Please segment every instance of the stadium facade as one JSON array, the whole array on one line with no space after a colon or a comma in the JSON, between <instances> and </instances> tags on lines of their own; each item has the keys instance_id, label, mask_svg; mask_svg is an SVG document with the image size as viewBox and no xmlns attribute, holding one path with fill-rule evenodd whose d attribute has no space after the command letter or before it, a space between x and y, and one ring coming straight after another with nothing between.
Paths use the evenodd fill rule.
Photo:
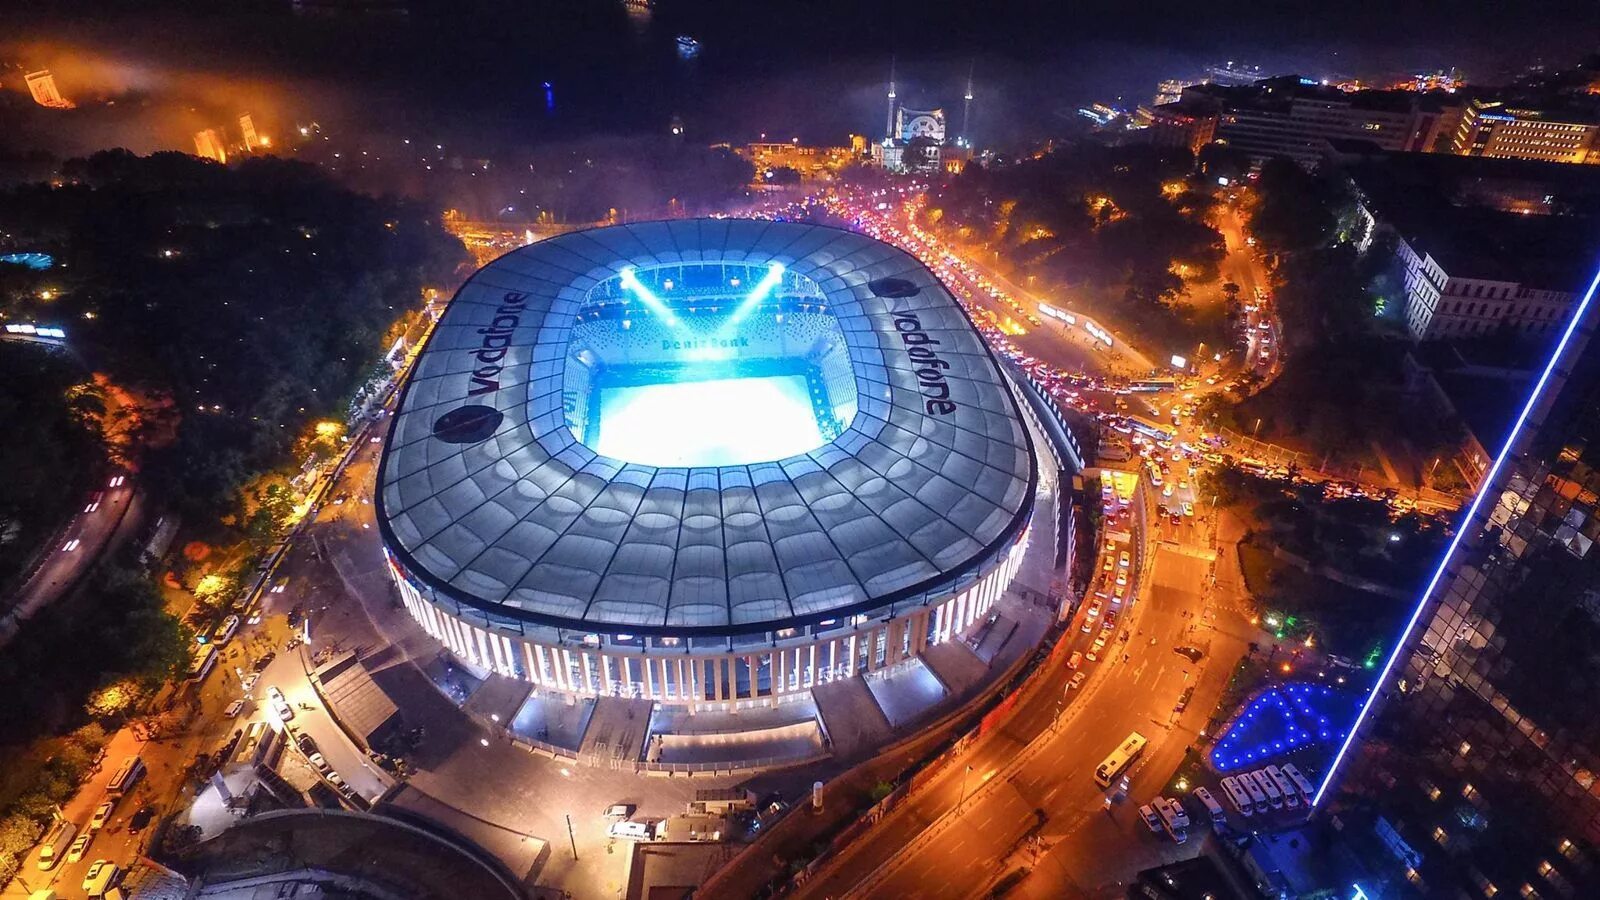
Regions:
<instances>
[{"instance_id":1,"label":"stadium facade","mask_svg":"<svg viewBox=\"0 0 1600 900\"><path fill-rule=\"evenodd\" d=\"M380 465L377 510L390 568L409 614L462 661L563 694L632 696L685 705L779 701L831 680L893 667L981 622L1010 583L1027 545L1040 476L1033 440L1009 378L946 287L912 256L864 235L815 225L735 219L700 219L615 226L566 235L516 250L482 269L458 292L421 353L399 401Z\"/></svg>"}]
</instances>

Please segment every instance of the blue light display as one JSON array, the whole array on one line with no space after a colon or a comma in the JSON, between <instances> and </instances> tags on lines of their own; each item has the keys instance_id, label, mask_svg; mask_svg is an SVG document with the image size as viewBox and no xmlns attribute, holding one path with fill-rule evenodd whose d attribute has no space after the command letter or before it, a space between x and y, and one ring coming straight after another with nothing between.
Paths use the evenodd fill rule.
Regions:
<instances>
[{"instance_id":1,"label":"blue light display","mask_svg":"<svg viewBox=\"0 0 1600 900\"><path fill-rule=\"evenodd\" d=\"M1361 697L1321 684L1306 682L1292 682L1267 689L1251 700L1239 716L1219 739L1210 752L1212 767L1221 772L1256 768L1277 757L1309 747L1342 740L1346 734L1343 724L1352 720Z\"/></svg>"},{"instance_id":2,"label":"blue light display","mask_svg":"<svg viewBox=\"0 0 1600 900\"><path fill-rule=\"evenodd\" d=\"M53 266L53 257L49 254L34 252L25 252L0 255L0 264L13 264L39 271L47 270Z\"/></svg>"}]
</instances>

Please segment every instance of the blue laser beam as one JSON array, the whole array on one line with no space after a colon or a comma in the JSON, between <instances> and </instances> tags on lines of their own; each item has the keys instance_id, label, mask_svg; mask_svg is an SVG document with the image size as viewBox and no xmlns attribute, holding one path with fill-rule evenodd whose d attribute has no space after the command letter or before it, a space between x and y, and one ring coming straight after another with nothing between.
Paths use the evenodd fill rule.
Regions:
<instances>
[{"instance_id":1,"label":"blue laser beam","mask_svg":"<svg viewBox=\"0 0 1600 900\"><path fill-rule=\"evenodd\" d=\"M730 315L728 321L729 325L737 324L768 296L781 281L785 268L780 262L770 262L766 273Z\"/></svg>"},{"instance_id":2,"label":"blue laser beam","mask_svg":"<svg viewBox=\"0 0 1600 900\"><path fill-rule=\"evenodd\" d=\"M664 301L637 279L634 268L630 266L622 269L620 275L620 283L631 291L669 327L677 327L680 321Z\"/></svg>"},{"instance_id":3,"label":"blue laser beam","mask_svg":"<svg viewBox=\"0 0 1600 900\"><path fill-rule=\"evenodd\" d=\"M1388 680L1399 656L1404 652L1428 602L1443 576L1486 497L1493 489L1501 469L1519 440L1523 429L1542 396L1558 363L1562 359L1600 284L1600 271L1597 271L1521 410L1514 424L1482 482L1427 586L1422 592L1400 637L1381 670L1312 801L1313 808L1319 805L1336 776L1347 753L1356 740L1361 727L1373 707L1382 687Z\"/></svg>"}]
</instances>

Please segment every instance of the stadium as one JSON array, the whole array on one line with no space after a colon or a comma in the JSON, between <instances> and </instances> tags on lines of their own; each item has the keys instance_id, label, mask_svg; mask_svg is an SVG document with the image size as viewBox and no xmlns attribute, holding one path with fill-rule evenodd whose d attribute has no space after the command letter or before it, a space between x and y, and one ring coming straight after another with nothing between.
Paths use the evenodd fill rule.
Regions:
<instances>
[{"instance_id":1,"label":"stadium","mask_svg":"<svg viewBox=\"0 0 1600 900\"><path fill-rule=\"evenodd\" d=\"M756 220L701 219L614 226L565 235L518 249L482 268L456 294L425 345L401 394L379 468L376 510L390 568L406 608L419 624L463 662L564 694L649 698L667 704L772 703L835 679L891 668L973 628L1010 583L1028 542L1040 479L1033 438L1009 378L946 287L912 256L864 235L821 226Z\"/></svg>"}]
</instances>

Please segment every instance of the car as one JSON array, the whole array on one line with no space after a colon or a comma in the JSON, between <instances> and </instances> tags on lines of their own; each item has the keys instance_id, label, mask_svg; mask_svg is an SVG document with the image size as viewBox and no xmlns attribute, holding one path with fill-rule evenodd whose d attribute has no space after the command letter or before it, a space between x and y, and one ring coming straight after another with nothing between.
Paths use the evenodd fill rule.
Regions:
<instances>
[{"instance_id":1,"label":"car","mask_svg":"<svg viewBox=\"0 0 1600 900\"><path fill-rule=\"evenodd\" d=\"M267 693L269 700L276 702L284 702L285 698L280 688L274 685L267 687Z\"/></svg>"},{"instance_id":2,"label":"car","mask_svg":"<svg viewBox=\"0 0 1600 900\"><path fill-rule=\"evenodd\" d=\"M1087 661L1094 662L1098 660L1097 649L1092 648L1089 650L1084 652L1084 657Z\"/></svg>"},{"instance_id":3,"label":"car","mask_svg":"<svg viewBox=\"0 0 1600 900\"><path fill-rule=\"evenodd\" d=\"M108 483L108 486L113 488L122 486L125 481L125 475L116 475L111 478Z\"/></svg>"},{"instance_id":4,"label":"car","mask_svg":"<svg viewBox=\"0 0 1600 900\"><path fill-rule=\"evenodd\" d=\"M1099 635L1097 635L1092 646L1094 651L1098 651L1104 648L1107 642L1106 634L1103 630Z\"/></svg>"},{"instance_id":5,"label":"car","mask_svg":"<svg viewBox=\"0 0 1600 900\"><path fill-rule=\"evenodd\" d=\"M330 784L337 788L344 786L345 782L337 772L330 770L324 773L324 776Z\"/></svg>"},{"instance_id":6,"label":"car","mask_svg":"<svg viewBox=\"0 0 1600 900\"><path fill-rule=\"evenodd\" d=\"M62 550L65 552L73 552L80 546L81 540L77 538L73 538L64 544Z\"/></svg>"},{"instance_id":7,"label":"car","mask_svg":"<svg viewBox=\"0 0 1600 900\"><path fill-rule=\"evenodd\" d=\"M1151 832L1159 834L1162 830L1162 822L1160 817L1155 811L1151 805L1147 804L1139 807L1138 812L1144 823Z\"/></svg>"},{"instance_id":8,"label":"car","mask_svg":"<svg viewBox=\"0 0 1600 900\"><path fill-rule=\"evenodd\" d=\"M331 772L331 767L320 752L313 751L307 755L308 762L320 772L325 774Z\"/></svg>"},{"instance_id":9,"label":"car","mask_svg":"<svg viewBox=\"0 0 1600 900\"><path fill-rule=\"evenodd\" d=\"M1183 712L1192 698L1194 691L1194 685L1189 685L1181 694L1174 708L1176 712Z\"/></svg>"},{"instance_id":10,"label":"car","mask_svg":"<svg viewBox=\"0 0 1600 900\"><path fill-rule=\"evenodd\" d=\"M1190 660L1191 663L1197 663L1205 654L1201 649L1191 646L1179 646L1174 648L1174 652Z\"/></svg>"},{"instance_id":11,"label":"car","mask_svg":"<svg viewBox=\"0 0 1600 900\"><path fill-rule=\"evenodd\" d=\"M152 806L145 806L137 810L129 820L128 829L128 834L136 834L143 830L154 817L155 812Z\"/></svg>"},{"instance_id":12,"label":"car","mask_svg":"<svg viewBox=\"0 0 1600 900\"><path fill-rule=\"evenodd\" d=\"M1096 600L1089 605L1086 611L1086 619L1092 620L1098 617L1103 609L1099 600Z\"/></svg>"},{"instance_id":13,"label":"car","mask_svg":"<svg viewBox=\"0 0 1600 900\"><path fill-rule=\"evenodd\" d=\"M271 696L269 700L270 705L273 711L281 721L287 724L294 718L294 712L292 708L283 698L280 692L275 696Z\"/></svg>"},{"instance_id":14,"label":"car","mask_svg":"<svg viewBox=\"0 0 1600 900\"><path fill-rule=\"evenodd\" d=\"M1124 570L1118 570L1116 577L1116 585L1121 586L1125 586L1128 581L1128 573Z\"/></svg>"},{"instance_id":15,"label":"car","mask_svg":"<svg viewBox=\"0 0 1600 900\"><path fill-rule=\"evenodd\" d=\"M103 492L98 491L92 494L83 512L88 513L95 512L99 508L104 496Z\"/></svg>"},{"instance_id":16,"label":"car","mask_svg":"<svg viewBox=\"0 0 1600 900\"><path fill-rule=\"evenodd\" d=\"M1127 551L1121 551L1119 558L1119 565L1123 568L1128 568L1131 564L1131 554Z\"/></svg>"},{"instance_id":17,"label":"car","mask_svg":"<svg viewBox=\"0 0 1600 900\"><path fill-rule=\"evenodd\" d=\"M108 800L97 806L88 824L88 831L94 832L104 828L109 821L114 811L114 801Z\"/></svg>"},{"instance_id":18,"label":"car","mask_svg":"<svg viewBox=\"0 0 1600 900\"><path fill-rule=\"evenodd\" d=\"M1108 573L1112 571L1115 566L1115 561L1112 556L1107 555L1104 560L1102 571Z\"/></svg>"},{"instance_id":19,"label":"car","mask_svg":"<svg viewBox=\"0 0 1600 900\"><path fill-rule=\"evenodd\" d=\"M1194 509L1192 503L1188 501L1182 502L1182 511L1184 516L1194 516Z\"/></svg>"},{"instance_id":20,"label":"car","mask_svg":"<svg viewBox=\"0 0 1600 900\"><path fill-rule=\"evenodd\" d=\"M224 713L225 718L231 719L237 717L244 708L246 701L241 698L233 701L225 708Z\"/></svg>"},{"instance_id":21,"label":"car","mask_svg":"<svg viewBox=\"0 0 1600 900\"><path fill-rule=\"evenodd\" d=\"M76 838L70 846L66 858L68 863L76 863L82 860L93 838L93 833L86 833Z\"/></svg>"},{"instance_id":22,"label":"car","mask_svg":"<svg viewBox=\"0 0 1600 900\"><path fill-rule=\"evenodd\" d=\"M623 820L628 820L634 813L637 807L633 804L621 803L614 804L607 808L603 814L604 818Z\"/></svg>"},{"instance_id":23,"label":"car","mask_svg":"<svg viewBox=\"0 0 1600 900\"><path fill-rule=\"evenodd\" d=\"M241 678L241 686L243 690L247 692L251 690L258 681L260 676L260 672L254 671L245 674Z\"/></svg>"},{"instance_id":24,"label":"car","mask_svg":"<svg viewBox=\"0 0 1600 900\"><path fill-rule=\"evenodd\" d=\"M1178 513L1172 513L1170 516L1170 523L1175 526L1181 525L1182 519Z\"/></svg>"},{"instance_id":25,"label":"car","mask_svg":"<svg viewBox=\"0 0 1600 900\"><path fill-rule=\"evenodd\" d=\"M1083 660L1083 653L1074 651L1067 662L1067 666L1069 670L1075 670L1079 668Z\"/></svg>"},{"instance_id":26,"label":"car","mask_svg":"<svg viewBox=\"0 0 1600 900\"><path fill-rule=\"evenodd\" d=\"M271 588L270 593L283 593L288 585L289 580L286 576L277 580Z\"/></svg>"},{"instance_id":27,"label":"car","mask_svg":"<svg viewBox=\"0 0 1600 900\"><path fill-rule=\"evenodd\" d=\"M91 898L102 897L112 881L118 873L118 867L109 860L100 859L93 862L85 874L81 889Z\"/></svg>"},{"instance_id":28,"label":"car","mask_svg":"<svg viewBox=\"0 0 1600 900\"><path fill-rule=\"evenodd\" d=\"M1171 482L1167 482L1162 489L1162 497L1170 497L1173 495L1175 488Z\"/></svg>"},{"instance_id":29,"label":"car","mask_svg":"<svg viewBox=\"0 0 1600 900\"><path fill-rule=\"evenodd\" d=\"M314 740L311 736L304 734L299 734L296 739L296 743L300 750L308 756L318 753L319 748Z\"/></svg>"},{"instance_id":30,"label":"car","mask_svg":"<svg viewBox=\"0 0 1600 900\"><path fill-rule=\"evenodd\" d=\"M1067 684L1067 690L1074 690L1079 689L1087 677L1087 673L1083 671L1077 671L1072 677Z\"/></svg>"}]
</instances>

